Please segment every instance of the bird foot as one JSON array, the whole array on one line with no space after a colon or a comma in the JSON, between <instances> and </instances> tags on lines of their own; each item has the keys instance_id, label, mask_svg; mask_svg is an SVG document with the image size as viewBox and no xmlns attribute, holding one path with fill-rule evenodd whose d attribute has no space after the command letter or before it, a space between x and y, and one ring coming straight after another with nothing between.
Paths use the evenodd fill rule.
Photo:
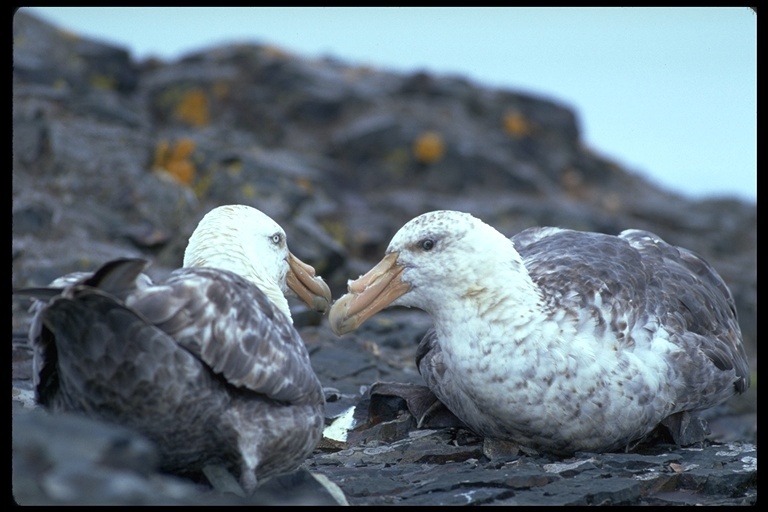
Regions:
<instances>
[{"instance_id":1,"label":"bird foot","mask_svg":"<svg viewBox=\"0 0 768 512\"><path fill-rule=\"evenodd\" d=\"M246 493L235 478L224 466L216 464L210 464L203 467L202 471L213 488L218 491L224 493L231 493L241 497L245 497Z\"/></svg>"},{"instance_id":2,"label":"bird foot","mask_svg":"<svg viewBox=\"0 0 768 512\"><path fill-rule=\"evenodd\" d=\"M447 408L428 387L422 385L388 382L376 382L371 387L369 396L396 397L405 401L407 409L415 419L419 429L424 428L460 427L466 428L465 424L452 413Z\"/></svg>"},{"instance_id":3,"label":"bird foot","mask_svg":"<svg viewBox=\"0 0 768 512\"><path fill-rule=\"evenodd\" d=\"M679 446L689 446L703 441L711 433L706 420L698 416L687 411L671 415L661 422L669 431L675 443Z\"/></svg>"}]
</instances>

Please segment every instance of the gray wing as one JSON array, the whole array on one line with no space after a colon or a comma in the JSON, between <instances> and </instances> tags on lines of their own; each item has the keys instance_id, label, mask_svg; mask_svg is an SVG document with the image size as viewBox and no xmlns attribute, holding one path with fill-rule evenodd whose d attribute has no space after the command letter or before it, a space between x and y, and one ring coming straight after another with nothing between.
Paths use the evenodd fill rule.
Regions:
<instances>
[{"instance_id":1,"label":"gray wing","mask_svg":"<svg viewBox=\"0 0 768 512\"><path fill-rule=\"evenodd\" d=\"M416 356L416 365L419 372L422 376L429 387L433 389L438 382L442 380L446 369L443 359L442 349L439 342L435 328L433 327L427 331L417 347Z\"/></svg>"},{"instance_id":2,"label":"gray wing","mask_svg":"<svg viewBox=\"0 0 768 512\"><path fill-rule=\"evenodd\" d=\"M135 336L137 324L144 324L135 315L124 307L118 295L124 296L137 287L149 282L149 278L141 273L147 264L143 259L113 260L95 273L77 272L58 277L47 288L27 288L14 290L15 295L35 298L30 309L34 314L29 332L29 339L33 349L33 377L37 401L50 407L84 411L99 408L104 404L121 402L108 392L104 393L105 388L95 383L110 382L110 388L122 393L132 393L133 387L119 380L126 373L120 370L127 358L133 365L139 365L142 357L152 354L153 366L164 364L163 358L147 349L145 355L133 353L139 343L125 339ZM138 337L144 347L161 347L161 343L152 343L149 338L159 333L149 331ZM78 378L62 378L61 373Z\"/></svg>"},{"instance_id":3,"label":"gray wing","mask_svg":"<svg viewBox=\"0 0 768 512\"><path fill-rule=\"evenodd\" d=\"M204 464L224 462L228 469L240 473L246 486L259 477L291 469L308 455L321 437L323 394L321 385L311 367L306 348L287 317L277 310L256 286L234 274L211 269L180 269L163 283L153 284L143 272L145 260L120 260L107 263L94 274L58 282L63 288L14 290L15 294L32 296L41 301L32 342L42 367L36 391L37 402L53 410L77 411L138 430L158 445L163 470L195 474Z\"/></svg>"},{"instance_id":4,"label":"gray wing","mask_svg":"<svg viewBox=\"0 0 768 512\"><path fill-rule=\"evenodd\" d=\"M116 267L120 276L128 274L127 279L129 290L150 281L147 275L140 274L149 262L138 259L124 259L111 262L103 266L100 272L73 272L59 277L50 283L47 287L16 289L12 292L18 296L27 296L34 299L30 308L32 319L29 329L29 339L33 349L33 383L39 398L55 396L58 392L59 385L58 370L58 351L55 345L55 336L51 330L45 327L46 320L51 325L59 324L59 316L63 311L59 306L52 312L47 311L53 300L59 297L73 298L73 290L92 285L112 273ZM127 290L108 289L111 281L107 279L102 293L119 293Z\"/></svg>"},{"instance_id":5,"label":"gray wing","mask_svg":"<svg viewBox=\"0 0 768 512\"><path fill-rule=\"evenodd\" d=\"M671 333L671 339L695 358L697 352L704 353L711 365L702 372L732 372L736 377L733 383L736 392L742 392L749 386L749 371L733 298L723 280L708 263L690 251L668 244L652 233L638 230L628 230L616 236L550 228L530 228L511 238L533 280L541 289L550 308L566 308L574 315L594 319L599 329L611 329L626 346L632 346L635 337L654 332L662 327Z\"/></svg>"},{"instance_id":6,"label":"gray wing","mask_svg":"<svg viewBox=\"0 0 768 512\"><path fill-rule=\"evenodd\" d=\"M236 274L212 268L185 268L174 271L163 283L148 287L128 297L125 303L172 338L231 384L266 396L276 401L297 404L318 403L322 396L321 385L313 370L303 341L288 318L254 285Z\"/></svg>"},{"instance_id":7,"label":"gray wing","mask_svg":"<svg viewBox=\"0 0 768 512\"><path fill-rule=\"evenodd\" d=\"M110 374L100 377L114 380L115 375L128 372L134 375L158 371L155 377L146 376L148 381L163 386L182 386L181 381L200 379L209 369L230 384L246 392L254 392L276 401L296 404L319 403L322 399L321 385L312 368L303 341L290 322L256 286L235 274L214 269L188 268L174 271L164 283L154 284L142 271L148 262L143 260L128 259L109 262L93 274L68 275L53 282L59 288L16 290L17 294L37 297L36 314L30 328L30 339L35 348L35 385L43 404L47 397L57 396L61 382L57 373L61 350L73 350L72 364L81 365L73 374L90 375L98 381L100 372ZM126 381L126 394L131 386ZM74 396L71 392L60 396Z\"/></svg>"}]
</instances>

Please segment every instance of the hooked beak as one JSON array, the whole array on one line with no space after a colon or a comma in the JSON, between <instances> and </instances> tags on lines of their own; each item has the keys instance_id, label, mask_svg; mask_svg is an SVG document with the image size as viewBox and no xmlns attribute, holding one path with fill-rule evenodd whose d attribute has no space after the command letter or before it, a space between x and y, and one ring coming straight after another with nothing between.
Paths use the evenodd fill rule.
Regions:
<instances>
[{"instance_id":1,"label":"hooked beak","mask_svg":"<svg viewBox=\"0 0 768 512\"><path fill-rule=\"evenodd\" d=\"M348 292L333 305L329 314L330 325L334 333L340 336L356 329L366 320L389 305L395 300L410 290L411 285L402 281L402 273L405 268L397 263L399 253L395 252L387 255L375 266L364 275L354 281L348 282Z\"/></svg>"},{"instance_id":2,"label":"hooked beak","mask_svg":"<svg viewBox=\"0 0 768 512\"><path fill-rule=\"evenodd\" d=\"M315 269L311 266L303 262L289 252L288 262L289 264L289 270L286 277L288 287L303 301L313 310L322 313L326 312L331 301L331 293L329 288L322 278L316 275Z\"/></svg>"}]
</instances>

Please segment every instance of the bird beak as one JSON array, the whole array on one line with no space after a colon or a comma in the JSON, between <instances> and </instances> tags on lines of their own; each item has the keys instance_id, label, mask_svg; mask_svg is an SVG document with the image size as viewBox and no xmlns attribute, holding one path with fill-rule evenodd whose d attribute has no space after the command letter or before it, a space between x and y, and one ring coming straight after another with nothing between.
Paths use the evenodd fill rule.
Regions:
<instances>
[{"instance_id":1,"label":"bird beak","mask_svg":"<svg viewBox=\"0 0 768 512\"><path fill-rule=\"evenodd\" d=\"M356 280L348 282L348 292L333 305L329 314L330 325L334 333L340 336L356 329L366 320L389 305L395 300L410 290L411 285L402 281L402 273L405 267L397 264L399 253L394 252L387 255L367 273Z\"/></svg>"},{"instance_id":2,"label":"bird beak","mask_svg":"<svg viewBox=\"0 0 768 512\"><path fill-rule=\"evenodd\" d=\"M321 277L314 275L317 273L313 267L303 262L289 252L288 262L289 264L289 270L286 277L288 287L303 301L313 310L322 313L326 312L332 299L330 289Z\"/></svg>"}]
</instances>

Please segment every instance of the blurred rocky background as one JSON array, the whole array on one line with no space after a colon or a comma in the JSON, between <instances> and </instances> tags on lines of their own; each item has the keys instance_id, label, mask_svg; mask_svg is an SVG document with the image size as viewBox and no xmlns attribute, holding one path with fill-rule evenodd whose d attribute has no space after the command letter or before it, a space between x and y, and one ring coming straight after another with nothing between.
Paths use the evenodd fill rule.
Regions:
<instances>
[{"instance_id":1,"label":"blurred rocky background","mask_svg":"<svg viewBox=\"0 0 768 512\"><path fill-rule=\"evenodd\" d=\"M630 227L651 230L669 242L695 250L714 265L733 292L753 372L751 391L712 413L713 434L721 441L756 444L756 205L727 197L693 200L658 187L581 143L578 113L557 102L510 90L492 89L457 76L437 76L426 73L398 74L327 59L311 60L265 44L216 46L171 62L133 60L127 50L80 37L20 12L13 19L12 286L44 285L68 271L92 270L111 257L140 256L153 261L149 273L158 278L180 265L187 238L201 217L214 206L239 202L259 208L285 227L291 250L327 280L336 298L346 291L346 283L378 261L395 231L413 216L437 208L469 211L508 235L537 224L614 233ZM663 481L632 476L637 459L583 458L566 472L543 469L558 462L526 457L498 464L477 448L444 452L459 445L456 429L423 430L433 444L431 455L406 461L419 435L405 426L403 432L358 437L357 443L326 441L306 469L336 482L351 504L568 503L579 504L756 503L756 454L749 444L730 451L740 470L716 460L689 462L689 468L707 466L707 475L686 478L685 456L639 463L643 468L670 476ZM161 485L148 477L152 464L130 450L128 465L141 490L106 484L110 473L79 465L56 480L71 457L56 457L54 432L64 429L65 421L34 420L28 404L31 369L26 337L29 301L13 300L14 498L27 503L200 503L200 489L185 482ZM329 396L329 422L349 404L365 398L368 387L378 380L421 383L412 361L417 341L430 324L419 312L390 311L355 334L338 340L327 327L327 320L297 308L297 320L323 384L338 391ZM299 475L293 478L308 489L308 503L327 503L331 498ZM615 493L598 481L589 489L594 474L623 475ZM406 469L412 465L431 476L422 482ZM410 439L399 459L388 448ZM744 461L744 450L754 458L754 468ZM377 458L364 450L391 454ZM513 462L529 469L508 470ZM108 494L93 494L94 485Z\"/></svg>"}]
</instances>

